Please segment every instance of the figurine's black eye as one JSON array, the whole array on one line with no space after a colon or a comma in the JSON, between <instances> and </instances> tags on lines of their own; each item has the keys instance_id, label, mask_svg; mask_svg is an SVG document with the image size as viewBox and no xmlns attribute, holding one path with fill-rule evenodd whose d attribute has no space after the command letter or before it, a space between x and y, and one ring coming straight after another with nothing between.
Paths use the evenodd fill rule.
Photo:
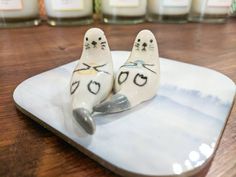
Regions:
<instances>
[{"instance_id":1,"label":"figurine's black eye","mask_svg":"<svg viewBox=\"0 0 236 177\"><path fill-rule=\"evenodd\" d=\"M140 42L142 40L139 39L136 41Z\"/></svg>"},{"instance_id":2,"label":"figurine's black eye","mask_svg":"<svg viewBox=\"0 0 236 177\"><path fill-rule=\"evenodd\" d=\"M98 38L99 42L102 38L100 37Z\"/></svg>"},{"instance_id":3,"label":"figurine's black eye","mask_svg":"<svg viewBox=\"0 0 236 177\"><path fill-rule=\"evenodd\" d=\"M150 42L151 43L154 41L151 39Z\"/></svg>"},{"instance_id":4,"label":"figurine's black eye","mask_svg":"<svg viewBox=\"0 0 236 177\"><path fill-rule=\"evenodd\" d=\"M88 41L88 37L86 37L86 41Z\"/></svg>"}]
</instances>

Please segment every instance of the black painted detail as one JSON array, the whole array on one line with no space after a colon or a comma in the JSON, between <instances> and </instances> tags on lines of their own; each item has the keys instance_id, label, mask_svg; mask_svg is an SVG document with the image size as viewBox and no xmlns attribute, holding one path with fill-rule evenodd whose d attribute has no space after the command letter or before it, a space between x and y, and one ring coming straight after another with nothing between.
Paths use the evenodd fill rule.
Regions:
<instances>
[{"instance_id":1,"label":"black painted detail","mask_svg":"<svg viewBox=\"0 0 236 177\"><path fill-rule=\"evenodd\" d=\"M85 48L86 50L90 49L90 44L88 42L86 45L85 43Z\"/></svg>"},{"instance_id":2,"label":"black painted detail","mask_svg":"<svg viewBox=\"0 0 236 177\"><path fill-rule=\"evenodd\" d=\"M85 68L81 68L73 71L75 72L73 73L85 70L89 70L91 67L91 66L85 63L81 63L85 66L87 66Z\"/></svg>"},{"instance_id":3,"label":"black painted detail","mask_svg":"<svg viewBox=\"0 0 236 177\"><path fill-rule=\"evenodd\" d=\"M97 71L98 72L102 72L106 74L111 74L108 72L103 70L97 69L105 66L108 64L104 64L102 65L98 65L93 67L93 69Z\"/></svg>"},{"instance_id":4,"label":"black painted detail","mask_svg":"<svg viewBox=\"0 0 236 177\"><path fill-rule=\"evenodd\" d=\"M154 64L143 64L143 67L148 70L151 71L151 72L156 74L156 72L146 66L154 66Z\"/></svg>"},{"instance_id":5,"label":"black painted detail","mask_svg":"<svg viewBox=\"0 0 236 177\"><path fill-rule=\"evenodd\" d=\"M88 70L92 68L96 71L98 72L102 72L106 74L109 74L110 76L110 73L106 71L98 69L99 68L106 66L108 64L99 65L95 66L91 66L85 63L81 63L85 66L87 66L85 68L81 68L73 71L75 72L73 73L85 70Z\"/></svg>"},{"instance_id":6,"label":"black painted detail","mask_svg":"<svg viewBox=\"0 0 236 177\"><path fill-rule=\"evenodd\" d=\"M77 82L73 82L71 85L71 87L70 92L72 96L78 88L80 83L80 81L75 81Z\"/></svg>"},{"instance_id":7,"label":"black painted detail","mask_svg":"<svg viewBox=\"0 0 236 177\"><path fill-rule=\"evenodd\" d=\"M101 44L101 49L104 50L105 50L106 46L106 41L103 41L99 44Z\"/></svg>"},{"instance_id":8,"label":"black painted detail","mask_svg":"<svg viewBox=\"0 0 236 177\"><path fill-rule=\"evenodd\" d=\"M136 85L141 87L145 85L146 85L148 78L142 74L137 74L134 79L134 84L136 84Z\"/></svg>"},{"instance_id":9,"label":"black painted detail","mask_svg":"<svg viewBox=\"0 0 236 177\"><path fill-rule=\"evenodd\" d=\"M136 42L135 41L135 46L137 51L139 51L140 43Z\"/></svg>"},{"instance_id":10,"label":"black painted detail","mask_svg":"<svg viewBox=\"0 0 236 177\"><path fill-rule=\"evenodd\" d=\"M99 85L101 84L95 81L93 81L91 80L87 86L87 87L89 91L90 92L95 95L97 95L97 94L100 90L101 85Z\"/></svg>"},{"instance_id":11,"label":"black painted detail","mask_svg":"<svg viewBox=\"0 0 236 177\"><path fill-rule=\"evenodd\" d=\"M123 71L119 74L118 79L118 84L121 85L122 84L128 79L129 73L128 71Z\"/></svg>"}]
</instances>

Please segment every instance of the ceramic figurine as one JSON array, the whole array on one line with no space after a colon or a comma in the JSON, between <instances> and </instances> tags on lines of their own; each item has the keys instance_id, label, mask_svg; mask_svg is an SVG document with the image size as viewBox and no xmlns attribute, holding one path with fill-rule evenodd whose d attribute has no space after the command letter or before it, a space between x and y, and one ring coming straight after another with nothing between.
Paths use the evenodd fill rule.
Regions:
<instances>
[{"instance_id":1,"label":"ceramic figurine","mask_svg":"<svg viewBox=\"0 0 236 177\"><path fill-rule=\"evenodd\" d=\"M160 79L160 66L158 48L157 43L155 37L151 31L147 30L142 30L137 36L134 43L133 47L132 52L125 64L121 66L116 76L115 83L115 90L116 94L112 96L110 100L100 104L94 107L94 111L98 112L107 113L113 113L123 111L131 108L137 105L154 97L159 87Z\"/></svg>"},{"instance_id":2,"label":"ceramic figurine","mask_svg":"<svg viewBox=\"0 0 236 177\"><path fill-rule=\"evenodd\" d=\"M92 134L95 132L95 124L92 115L93 107L98 104L102 101L108 96L112 89L113 81L113 66L111 53L108 44L106 37L101 29L96 28L92 28L87 31L84 38L84 44L82 54L78 64L75 69L72 76L70 88L70 91L72 99L72 104L74 120L82 126L87 133Z\"/></svg>"}]
</instances>

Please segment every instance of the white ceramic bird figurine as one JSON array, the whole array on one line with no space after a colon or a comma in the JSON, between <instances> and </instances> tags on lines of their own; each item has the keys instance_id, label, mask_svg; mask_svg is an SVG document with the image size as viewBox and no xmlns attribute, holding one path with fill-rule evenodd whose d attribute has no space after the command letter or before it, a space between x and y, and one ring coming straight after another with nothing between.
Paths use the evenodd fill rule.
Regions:
<instances>
[{"instance_id":1,"label":"white ceramic bird figurine","mask_svg":"<svg viewBox=\"0 0 236 177\"><path fill-rule=\"evenodd\" d=\"M94 107L94 111L98 112L107 113L111 113L120 112L131 108L141 103L150 99L155 96L159 87L160 79L160 65L158 49L157 43L155 37L151 31L147 30L142 30L137 36L134 43L132 51L128 59L124 65L120 67L120 68L116 75L115 84L115 93L110 100L100 104Z\"/></svg>"},{"instance_id":2,"label":"white ceramic bird figurine","mask_svg":"<svg viewBox=\"0 0 236 177\"><path fill-rule=\"evenodd\" d=\"M92 28L87 31L84 38L84 44L82 54L77 66L74 71L71 79L70 88L70 92L72 99L72 104L74 120L82 126L87 133L94 134L96 126L92 117L93 107L98 104L105 99L110 93L112 89L114 77L113 72L113 67L112 58L108 43L106 37L101 29L96 28Z\"/></svg>"}]
</instances>

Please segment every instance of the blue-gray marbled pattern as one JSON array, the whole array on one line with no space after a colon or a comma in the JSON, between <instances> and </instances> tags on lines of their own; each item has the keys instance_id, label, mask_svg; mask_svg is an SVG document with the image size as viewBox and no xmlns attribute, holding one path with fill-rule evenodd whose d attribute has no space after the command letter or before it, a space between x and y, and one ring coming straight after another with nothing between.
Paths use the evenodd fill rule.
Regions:
<instances>
[{"instance_id":1,"label":"blue-gray marbled pattern","mask_svg":"<svg viewBox=\"0 0 236 177\"><path fill-rule=\"evenodd\" d=\"M69 81L75 64L74 62L38 75L27 80L18 86L14 93L14 99L16 103L24 109L40 119L44 122L62 133L70 139L87 149L114 166L118 167L129 172L144 175L152 175L156 176L181 174L190 170L194 170L206 162L209 157L213 154L233 103L235 92L235 84L229 79L221 74L211 70L166 59L161 59L161 87L156 97L138 106L133 109L122 113L107 115L95 115L95 119L97 126L96 133L92 136L87 136L83 130L73 122L70 103L69 88ZM128 52L113 52L113 56L115 65L115 71L123 63L129 54Z\"/></svg>"}]
</instances>

